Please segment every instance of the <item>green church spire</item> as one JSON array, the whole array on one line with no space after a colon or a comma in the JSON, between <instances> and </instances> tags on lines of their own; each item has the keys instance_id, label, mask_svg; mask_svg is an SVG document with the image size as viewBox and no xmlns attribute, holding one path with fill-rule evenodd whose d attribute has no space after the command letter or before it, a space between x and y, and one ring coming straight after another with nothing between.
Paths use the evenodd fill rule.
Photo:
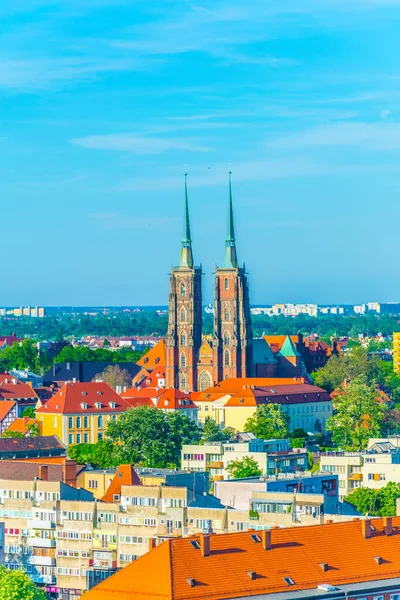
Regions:
<instances>
[{"instance_id":1,"label":"green church spire","mask_svg":"<svg viewBox=\"0 0 400 600\"><path fill-rule=\"evenodd\" d=\"M233 211L232 194L231 171L229 171L229 194L228 215L228 219L227 234L225 244L225 251L224 268L229 269L236 269L238 266L236 249L234 227Z\"/></svg>"},{"instance_id":2,"label":"green church spire","mask_svg":"<svg viewBox=\"0 0 400 600\"><path fill-rule=\"evenodd\" d=\"M183 267L193 268L193 259L191 237L190 227L189 212L188 202L187 179L187 174L185 171L184 178L184 227L182 239L182 245L180 257L180 266Z\"/></svg>"}]
</instances>

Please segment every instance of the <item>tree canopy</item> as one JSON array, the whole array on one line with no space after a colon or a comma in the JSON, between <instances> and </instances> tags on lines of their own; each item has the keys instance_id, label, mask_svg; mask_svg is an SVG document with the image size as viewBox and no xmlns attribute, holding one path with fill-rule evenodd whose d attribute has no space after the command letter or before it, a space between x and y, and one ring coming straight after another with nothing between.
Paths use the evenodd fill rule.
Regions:
<instances>
[{"instance_id":1,"label":"tree canopy","mask_svg":"<svg viewBox=\"0 0 400 600\"><path fill-rule=\"evenodd\" d=\"M334 399L335 413L327 422L326 429L331 432L333 441L339 446L349 450L361 450L366 448L370 437L377 437L381 432L384 416L385 406L378 394L375 384L370 385L366 377L362 375L353 380Z\"/></svg>"},{"instance_id":2,"label":"tree canopy","mask_svg":"<svg viewBox=\"0 0 400 600\"><path fill-rule=\"evenodd\" d=\"M396 502L399 497L400 499L400 483L390 482L382 489L358 488L346 497L346 501L354 505L363 515L380 516L396 516Z\"/></svg>"},{"instance_id":3,"label":"tree canopy","mask_svg":"<svg viewBox=\"0 0 400 600\"><path fill-rule=\"evenodd\" d=\"M258 462L250 456L246 456L240 460L236 460L226 467L226 469L231 477L235 479L257 476L262 475L262 471L259 466Z\"/></svg>"},{"instance_id":4,"label":"tree canopy","mask_svg":"<svg viewBox=\"0 0 400 600\"><path fill-rule=\"evenodd\" d=\"M31 580L22 570L8 570L2 564L0 567L0 600L46 600L47 597L44 591L38 589L36 585Z\"/></svg>"},{"instance_id":5,"label":"tree canopy","mask_svg":"<svg viewBox=\"0 0 400 600\"><path fill-rule=\"evenodd\" d=\"M280 438L278 439L290 437L289 428L290 419L288 414L282 410L281 405L272 403L270 404L260 405L256 410L253 416L247 419L244 427L244 431L253 433L258 438L263 439Z\"/></svg>"},{"instance_id":6,"label":"tree canopy","mask_svg":"<svg viewBox=\"0 0 400 600\"><path fill-rule=\"evenodd\" d=\"M213 418L209 417L206 417L204 423L202 431L202 443L215 442L220 441L222 442L227 440L233 435L233 430L229 428L230 429L221 430Z\"/></svg>"},{"instance_id":7,"label":"tree canopy","mask_svg":"<svg viewBox=\"0 0 400 600\"><path fill-rule=\"evenodd\" d=\"M132 378L128 371L119 367L119 365L109 365L103 372L96 375L95 380L101 380L107 383L114 389L118 387L124 388L125 387L131 387L132 383Z\"/></svg>"}]
</instances>

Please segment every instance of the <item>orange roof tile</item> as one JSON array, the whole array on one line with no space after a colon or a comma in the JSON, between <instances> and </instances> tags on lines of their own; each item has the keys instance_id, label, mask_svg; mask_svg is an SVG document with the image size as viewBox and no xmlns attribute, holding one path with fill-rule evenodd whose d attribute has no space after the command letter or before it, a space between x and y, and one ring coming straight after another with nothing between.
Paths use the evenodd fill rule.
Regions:
<instances>
[{"instance_id":1,"label":"orange roof tile","mask_svg":"<svg viewBox=\"0 0 400 600\"><path fill-rule=\"evenodd\" d=\"M34 399L38 400L38 396L34 390L29 384L20 382L19 380L13 379L10 375L6 374L1 374L0 379L0 400ZM13 380L16 383L12 383Z\"/></svg>"},{"instance_id":2,"label":"orange roof tile","mask_svg":"<svg viewBox=\"0 0 400 600\"><path fill-rule=\"evenodd\" d=\"M119 396L106 382L99 382L81 383L67 383L49 400L42 406L36 410L37 413L44 414L86 414L93 413L97 414L108 413L119 413L128 410L129 406L125 400Z\"/></svg>"},{"instance_id":3,"label":"orange roof tile","mask_svg":"<svg viewBox=\"0 0 400 600\"><path fill-rule=\"evenodd\" d=\"M101 500L104 502L112 503L113 502L120 502L121 490L122 485L141 485L141 481L134 468L130 465L120 465L112 480L110 485Z\"/></svg>"},{"instance_id":4,"label":"orange roof tile","mask_svg":"<svg viewBox=\"0 0 400 600\"><path fill-rule=\"evenodd\" d=\"M166 358L165 341L161 340L143 356L140 359L137 363L139 366L144 367L149 370L153 369L166 364Z\"/></svg>"},{"instance_id":5,"label":"orange roof tile","mask_svg":"<svg viewBox=\"0 0 400 600\"><path fill-rule=\"evenodd\" d=\"M197 407L191 399L189 394L176 389L165 389L158 398L157 403L157 408L164 410L169 409L179 410L180 409L196 409Z\"/></svg>"},{"instance_id":6,"label":"orange roof tile","mask_svg":"<svg viewBox=\"0 0 400 600\"><path fill-rule=\"evenodd\" d=\"M256 386L258 387L269 386L273 387L280 385L297 385L304 382L304 378L231 378L222 381L214 386L207 389L201 392L192 392L191 397L194 402L211 402L227 394L239 393Z\"/></svg>"},{"instance_id":7,"label":"orange roof tile","mask_svg":"<svg viewBox=\"0 0 400 600\"><path fill-rule=\"evenodd\" d=\"M8 427L7 431L16 432L21 434L26 435L29 431L37 422L37 420L32 418L26 417L22 417L17 419Z\"/></svg>"},{"instance_id":8,"label":"orange roof tile","mask_svg":"<svg viewBox=\"0 0 400 600\"><path fill-rule=\"evenodd\" d=\"M3 421L14 407L16 406L16 402L12 401L1 401L0 404L0 421Z\"/></svg>"},{"instance_id":9,"label":"orange roof tile","mask_svg":"<svg viewBox=\"0 0 400 600\"><path fill-rule=\"evenodd\" d=\"M82 596L82 600L137 600L146 598L180 600L242 598L279 593L313 590L324 583L336 586L365 582L373 582L399 577L400 567L400 517L394 517L393 522L393 536L385 536L383 519L373 520L374 531L368 540L362 533L362 521L275 529L271 530L272 550L264 550L262 543L253 541L251 534L261 536L261 532L244 532L215 535L210 537L211 555L204 558L200 549L194 548L191 542L199 537L168 540ZM290 588L284 577L294 580ZM248 572L255 572L256 578L250 579ZM384 561L380 564L375 557L382 557ZM322 563L327 564L327 571L321 568Z\"/></svg>"}]
</instances>

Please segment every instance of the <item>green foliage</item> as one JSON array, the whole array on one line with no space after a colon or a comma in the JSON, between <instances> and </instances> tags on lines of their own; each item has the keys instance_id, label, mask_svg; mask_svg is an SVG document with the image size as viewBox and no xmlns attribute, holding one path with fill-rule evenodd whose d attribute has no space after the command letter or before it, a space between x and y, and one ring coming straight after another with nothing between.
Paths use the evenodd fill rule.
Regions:
<instances>
[{"instance_id":1,"label":"green foliage","mask_svg":"<svg viewBox=\"0 0 400 600\"><path fill-rule=\"evenodd\" d=\"M245 424L244 431L253 433L257 438L266 439L278 438L280 439L289 437L289 427L290 419L287 413L283 412L280 405L271 403L259 406L252 417L248 418Z\"/></svg>"},{"instance_id":2,"label":"green foliage","mask_svg":"<svg viewBox=\"0 0 400 600\"><path fill-rule=\"evenodd\" d=\"M205 443L217 441L221 441L221 442L225 441L230 438L230 433L220 429L214 420L210 417L206 417L205 420L202 433L202 443Z\"/></svg>"},{"instance_id":3,"label":"green foliage","mask_svg":"<svg viewBox=\"0 0 400 600\"><path fill-rule=\"evenodd\" d=\"M24 572L20 570L7 570L4 566L0 566L0 600L46 600L46 595L43 591L39 590L36 586Z\"/></svg>"},{"instance_id":4,"label":"green foliage","mask_svg":"<svg viewBox=\"0 0 400 600\"><path fill-rule=\"evenodd\" d=\"M118 448L121 463L128 463L148 467L176 467L180 466L182 444L199 443L201 436L201 431L191 419L177 411L166 413L156 408L145 406L141 406L130 410L123 414L119 420L109 422L107 429L107 436Z\"/></svg>"},{"instance_id":5,"label":"green foliage","mask_svg":"<svg viewBox=\"0 0 400 600\"><path fill-rule=\"evenodd\" d=\"M35 342L29 339L25 339L20 344L16 343L0 351L0 372L8 371L11 369L23 369L27 368L35 373L39 373L42 368L47 369L51 365L45 353L39 351Z\"/></svg>"},{"instance_id":6,"label":"green foliage","mask_svg":"<svg viewBox=\"0 0 400 600\"><path fill-rule=\"evenodd\" d=\"M295 448L304 448L305 446L305 438L295 438L291 437L290 440L290 445L292 449Z\"/></svg>"},{"instance_id":7,"label":"green foliage","mask_svg":"<svg viewBox=\"0 0 400 600\"><path fill-rule=\"evenodd\" d=\"M68 456L71 460L75 460L79 465L90 464L98 468L111 468L118 467L120 463L120 456L118 450L118 446L107 440L102 440L95 444L79 444L68 447Z\"/></svg>"},{"instance_id":8,"label":"green foliage","mask_svg":"<svg viewBox=\"0 0 400 600\"><path fill-rule=\"evenodd\" d=\"M23 438L24 436L21 432L11 431L6 430L2 435L2 438Z\"/></svg>"},{"instance_id":9,"label":"green foliage","mask_svg":"<svg viewBox=\"0 0 400 600\"><path fill-rule=\"evenodd\" d=\"M331 432L333 441L341 447L350 450L361 450L366 448L369 438L379 436L383 423L385 406L380 402L378 402L376 386L368 384L366 376L360 376L352 380L335 399L335 413L327 422L326 429Z\"/></svg>"},{"instance_id":10,"label":"green foliage","mask_svg":"<svg viewBox=\"0 0 400 600\"><path fill-rule=\"evenodd\" d=\"M346 501L352 504L364 515L381 516L396 516L396 502L397 498L400 498L400 483L389 482L386 486L380 489L359 488L357 489L346 497Z\"/></svg>"},{"instance_id":11,"label":"green foliage","mask_svg":"<svg viewBox=\"0 0 400 600\"><path fill-rule=\"evenodd\" d=\"M326 365L313 374L314 384L331 392L342 384L345 379L353 379L361 375L365 376L369 382L377 379L379 373L380 361L375 357L369 358L367 349L361 347L354 347L352 350L344 354L334 355L329 359Z\"/></svg>"},{"instance_id":12,"label":"green foliage","mask_svg":"<svg viewBox=\"0 0 400 600\"><path fill-rule=\"evenodd\" d=\"M58 355L54 359L55 363L88 361L111 362L137 362L142 357L143 352L134 351L128 348L124 348L117 351L112 351L105 348L101 348L93 350L86 346L65 346Z\"/></svg>"},{"instance_id":13,"label":"green foliage","mask_svg":"<svg viewBox=\"0 0 400 600\"><path fill-rule=\"evenodd\" d=\"M32 407L28 407L24 409L21 416L23 417L34 418L32 419L36 418L35 409Z\"/></svg>"},{"instance_id":14,"label":"green foliage","mask_svg":"<svg viewBox=\"0 0 400 600\"><path fill-rule=\"evenodd\" d=\"M244 459L234 461L229 465L226 468L227 471L232 478L236 479L249 477L260 476L262 475L262 471L259 466L259 465L255 459L249 456L242 458Z\"/></svg>"}]
</instances>

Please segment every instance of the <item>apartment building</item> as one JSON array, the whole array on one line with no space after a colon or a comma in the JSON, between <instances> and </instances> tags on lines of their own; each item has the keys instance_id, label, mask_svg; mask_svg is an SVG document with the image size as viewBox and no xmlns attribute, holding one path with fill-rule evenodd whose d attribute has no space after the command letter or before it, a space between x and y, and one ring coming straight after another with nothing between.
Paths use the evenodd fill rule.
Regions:
<instances>
[{"instance_id":1,"label":"apartment building","mask_svg":"<svg viewBox=\"0 0 400 600\"><path fill-rule=\"evenodd\" d=\"M268 475L281 472L285 473L305 470L307 466L307 452L306 448L298 449L291 449L289 440L276 439L268 440L257 439L251 434L246 434L250 439L240 442L235 441L223 443L215 442L202 445L186 445L182 446L181 463L183 469L198 471L208 470L213 481L218 481L231 478L226 468L236 460L241 460L246 457L251 457L257 462L263 474Z\"/></svg>"},{"instance_id":2,"label":"apartment building","mask_svg":"<svg viewBox=\"0 0 400 600\"><path fill-rule=\"evenodd\" d=\"M400 449L388 440L371 440L368 449L364 452L329 452L321 453L320 458L320 471L337 474L339 482L339 496L343 498L359 487L367 487L373 489L379 489L386 486L389 481L400 483Z\"/></svg>"}]
</instances>

